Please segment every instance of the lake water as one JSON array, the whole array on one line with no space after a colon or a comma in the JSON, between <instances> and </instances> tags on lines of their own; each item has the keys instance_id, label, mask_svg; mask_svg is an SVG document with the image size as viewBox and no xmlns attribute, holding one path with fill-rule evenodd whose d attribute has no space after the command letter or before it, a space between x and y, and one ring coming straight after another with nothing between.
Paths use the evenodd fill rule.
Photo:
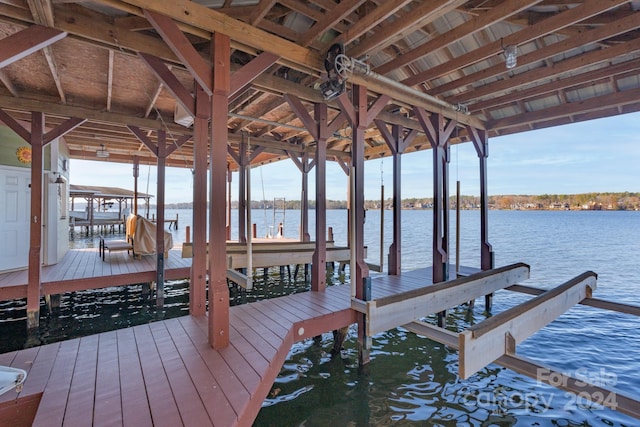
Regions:
<instances>
[{"instance_id":1,"label":"lake water","mask_svg":"<svg viewBox=\"0 0 640 427\"><path fill-rule=\"evenodd\" d=\"M340 356L331 358L332 334L325 334L319 344L310 340L295 344L254 425L259 426L432 426L503 426L639 426L640 421L591 404L584 400L492 364L464 382L457 377L457 351L397 328L374 337L371 362L365 371L358 368L355 333L352 329ZM490 211L490 240L494 250L496 267L521 261L531 265L531 279L524 284L546 288L554 287L589 269L598 273L598 287L593 296L640 306L640 212L612 211ZM517 347L518 353L567 373L606 383L627 394L640 396L640 318L587 307L577 306ZM43 310L43 325L38 332L24 339L24 307L18 302L5 303L0 311L3 351L141 323L187 313L187 287L183 282L167 285L166 307L160 311L140 295L140 287L114 288L63 296L60 316L50 316ZM432 211L402 211L403 243L403 271L430 265ZM300 275L290 280L273 273L252 292L232 291L234 304L309 288ZM461 212L460 261L465 266L479 266L479 211ZM370 262L379 263L380 239L380 211L367 211L365 238ZM480 298L471 314L463 306L450 311L447 328L458 331L487 317ZM346 211L328 211L327 225L333 227L336 244L346 244ZM502 311L530 297L504 291L495 294L493 314ZM274 224L273 211L253 211L260 237ZM180 228L173 232L176 243L184 239L184 227L191 222L190 210L167 211L167 218L180 214ZM299 211L286 211L285 237L298 237ZM385 211L384 253L391 242L391 211ZM76 245L93 245L92 239L77 238ZM331 283L348 281L348 277L331 275ZM455 255L455 230L451 229L450 246ZM313 217L309 229L313 236Z\"/></svg>"}]
</instances>

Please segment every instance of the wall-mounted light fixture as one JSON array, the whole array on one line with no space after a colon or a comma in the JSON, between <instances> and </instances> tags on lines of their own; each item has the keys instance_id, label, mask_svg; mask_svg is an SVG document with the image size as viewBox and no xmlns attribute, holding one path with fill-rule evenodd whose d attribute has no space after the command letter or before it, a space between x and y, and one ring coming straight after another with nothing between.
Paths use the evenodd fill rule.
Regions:
<instances>
[{"instance_id":1,"label":"wall-mounted light fixture","mask_svg":"<svg viewBox=\"0 0 640 427\"><path fill-rule=\"evenodd\" d=\"M505 65L507 69L511 69L517 66L518 47L515 45L508 45L503 47L503 51L505 58Z\"/></svg>"},{"instance_id":2,"label":"wall-mounted light fixture","mask_svg":"<svg viewBox=\"0 0 640 427\"><path fill-rule=\"evenodd\" d=\"M57 176L53 183L58 184L63 184L66 182L64 178L63 178L59 172L52 172L54 176Z\"/></svg>"},{"instance_id":3,"label":"wall-mounted light fixture","mask_svg":"<svg viewBox=\"0 0 640 427\"><path fill-rule=\"evenodd\" d=\"M107 158L109 157L109 153L105 148L104 144L100 144L101 149L96 150L96 156L100 158Z\"/></svg>"}]
</instances>

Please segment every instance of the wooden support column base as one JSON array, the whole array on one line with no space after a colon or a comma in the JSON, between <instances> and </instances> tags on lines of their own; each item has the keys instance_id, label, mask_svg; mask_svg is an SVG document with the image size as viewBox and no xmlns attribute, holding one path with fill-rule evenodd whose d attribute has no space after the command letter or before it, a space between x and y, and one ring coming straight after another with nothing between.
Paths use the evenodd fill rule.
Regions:
<instances>
[{"instance_id":1,"label":"wooden support column base","mask_svg":"<svg viewBox=\"0 0 640 427\"><path fill-rule=\"evenodd\" d=\"M60 307L61 295L59 294L52 294L54 295L48 294L50 295L45 295L45 301L50 314L58 311Z\"/></svg>"},{"instance_id":2,"label":"wooden support column base","mask_svg":"<svg viewBox=\"0 0 640 427\"><path fill-rule=\"evenodd\" d=\"M372 337L367 335L365 329L366 319L364 314L360 313L358 316L358 342L359 364L361 366L367 365L370 361L370 353L372 346Z\"/></svg>"},{"instance_id":3,"label":"wooden support column base","mask_svg":"<svg viewBox=\"0 0 640 427\"><path fill-rule=\"evenodd\" d=\"M437 315L437 323L438 327L443 328L446 326L447 311L445 309L444 311L438 312Z\"/></svg>"},{"instance_id":4,"label":"wooden support column base","mask_svg":"<svg viewBox=\"0 0 640 427\"><path fill-rule=\"evenodd\" d=\"M493 293L485 295L485 311L488 313L490 313L492 309L492 305Z\"/></svg>"},{"instance_id":5,"label":"wooden support column base","mask_svg":"<svg viewBox=\"0 0 640 427\"><path fill-rule=\"evenodd\" d=\"M27 328L28 330L35 329L39 327L39 313L40 315L39 309L35 310L27 310Z\"/></svg>"},{"instance_id":6,"label":"wooden support column base","mask_svg":"<svg viewBox=\"0 0 640 427\"><path fill-rule=\"evenodd\" d=\"M227 287L214 287L212 291L210 291L209 310L210 319L213 317L213 322L210 320L209 341L213 349L221 349L227 347L229 344L229 291Z\"/></svg>"},{"instance_id":7,"label":"wooden support column base","mask_svg":"<svg viewBox=\"0 0 640 427\"><path fill-rule=\"evenodd\" d=\"M347 336L349 327L347 326L333 331L333 337L334 341L332 350L331 352L332 356L339 355L343 347L343 344Z\"/></svg>"},{"instance_id":8,"label":"wooden support column base","mask_svg":"<svg viewBox=\"0 0 640 427\"><path fill-rule=\"evenodd\" d=\"M364 342L358 341L359 363L360 366L364 366L369 364L370 360L371 341L371 337L365 337Z\"/></svg>"},{"instance_id":9,"label":"wooden support column base","mask_svg":"<svg viewBox=\"0 0 640 427\"><path fill-rule=\"evenodd\" d=\"M156 307L164 307L164 253L159 253L157 256L157 267L156 286L157 284L156 291Z\"/></svg>"}]
</instances>

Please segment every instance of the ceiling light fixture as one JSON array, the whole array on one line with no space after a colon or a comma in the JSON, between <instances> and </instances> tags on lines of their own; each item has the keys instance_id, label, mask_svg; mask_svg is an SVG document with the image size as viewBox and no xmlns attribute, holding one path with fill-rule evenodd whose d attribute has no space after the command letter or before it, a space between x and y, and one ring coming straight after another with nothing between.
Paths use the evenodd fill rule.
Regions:
<instances>
[{"instance_id":1,"label":"ceiling light fixture","mask_svg":"<svg viewBox=\"0 0 640 427\"><path fill-rule=\"evenodd\" d=\"M96 150L96 156L99 158L107 158L109 157L109 153L105 148L104 144L100 144L101 149Z\"/></svg>"},{"instance_id":2,"label":"ceiling light fixture","mask_svg":"<svg viewBox=\"0 0 640 427\"><path fill-rule=\"evenodd\" d=\"M505 65L507 69L511 69L517 66L518 47L515 45L508 45L505 47L503 47L503 52L505 56Z\"/></svg>"}]
</instances>

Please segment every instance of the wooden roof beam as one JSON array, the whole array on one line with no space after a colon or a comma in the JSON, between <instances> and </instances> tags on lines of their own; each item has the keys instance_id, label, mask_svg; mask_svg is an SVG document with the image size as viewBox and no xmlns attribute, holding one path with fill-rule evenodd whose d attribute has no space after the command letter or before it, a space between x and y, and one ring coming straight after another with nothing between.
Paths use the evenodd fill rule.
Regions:
<instances>
[{"instance_id":1,"label":"wooden roof beam","mask_svg":"<svg viewBox=\"0 0 640 427\"><path fill-rule=\"evenodd\" d=\"M607 95L594 97L583 101L565 104L537 111L530 112L497 120L492 120L488 122L488 128L493 130L498 131L504 128L513 127L565 117L569 115L583 114L600 110L637 103L640 98L640 88L618 92L617 91Z\"/></svg>"},{"instance_id":2,"label":"wooden roof beam","mask_svg":"<svg viewBox=\"0 0 640 427\"><path fill-rule=\"evenodd\" d=\"M399 1L387 1L380 4L374 9L362 17L330 43L342 42L341 43L347 44L351 43L377 26L411 2L413 0L403 0Z\"/></svg>"},{"instance_id":3,"label":"wooden roof beam","mask_svg":"<svg viewBox=\"0 0 640 427\"><path fill-rule=\"evenodd\" d=\"M114 56L115 54L113 50L108 50L108 74L107 91L107 95L106 110L111 111L112 96L113 88L114 61Z\"/></svg>"},{"instance_id":4,"label":"wooden roof beam","mask_svg":"<svg viewBox=\"0 0 640 427\"><path fill-rule=\"evenodd\" d=\"M53 9L50 0L27 0L27 3L36 24L42 25L48 27L54 27ZM61 80L52 50L50 46L45 46L42 50L48 65L62 103L66 103L66 96L62 86Z\"/></svg>"},{"instance_id":5,"label":"wooden roof beam","mask_svg":"<svg viewBox=\"0 0 640 427\"><path fill-rule=\"evenodd\" d=\"M380 74L385 74L414 61L434 51L449 45L461 39L477 32L508 17L534 5L542 0L506 0L500 6L471 19L451 30L433 38L419 46L374 69L374 71Z\"/></svg>"},{"instance_id":6,"label":"wooden roof beam","mask_svg":"<svg viewBox=\"0 0 640 427\"><path fill-rule=\"evenodd\" d=\"M580 5L548 18L538 23L498 40L432 68L403 81L403 83L412 86L421 82L431 80L461 69L488 58L503 51L503 46L524 44L543 36L554 32L588 18L626 3L629 0L620 0L605 2L598 0L587 0ZM518 61L518 66L525 65L521 56ZM503 72L504 67L500 64ZM478 80L473 78L472 82ZM442 92L433 93L431 94L444 93Z\"/></svg>"},{"instance_id":7,"label":"wooden roof beam","mask_svg":"<svg viewBox=\"0 0 640 427\"><path fill-rule=\"evenodd\" d=\"M357 45L349 47L349 54L356 58L372 52L377 51L401 39L404 35L424 26L438 18L455 9L466 2L466 0L434 0L420 4L409 11L398 13L398 18L396 22L383 24L380 29L370 36L363 39ZM404 25L397 25L397 22L402 22Z\"/></svg>"},{"instance_id":8,"label":"wooden roof beam","mask_svg":"<svg viewBox=\"0 0 640 427\"><path fill-rule=\"evenodd\" d=\"M610 25L600 27L582 32L577 35L546 46L542 49L538 49L527 54L519 56L517 67L521 67L532 64L538 61L546 60L558 54L598 42L611 37L631 31L638 27L638 21L640 17L640 13L636 12L635 14L629 15ZM437 87L429 92L433 95L437 95L497 76L509 73L511 71L506 69L503 63L500 63L477 72L469 74L460 79L455 80ZM573 11L580 8L579 7L569 10Z\"/></svg>"},{"instance_id":9,"label":"wooden roof beam","mask_svg":"<svg viewBox=\"0 0 640 427\"><path fill-rule=\"evenodd\" d=\"M367 0L342 0L341 2L326 10L321 19L318 21L298 39L298 43L303 46L307 46L319 36L323 34L334 26Z\"/></svg>"},{"instance_id":10,"label":"wooden roof beam","mask_svg":"<svg viewBox=\"0 0 640 427\"><path fill-rule=\"evenodd\" d=\"M195 100L190 91L186 89L176 77L159 58L149 55L140 52L138 55L159 80L176 99L176 100L191 116L195 116Z\"/></svg>"},{"instance_id":11,"label":"wooden roof beam","mask_svg":"<svg viewBox=\"0 0 640 427\"><path fill-rule=\"evenodd\" d=\"M568 72L576 72L580 69L586 67L592 67L597 64L611 60L619 56L627 55L633 52L640 50L640 38L622 44L585 53L565 60L554 63L553 67L543 67L519 74L507 79L474 88L474 90L449 98L448 101L452 103L468 103L472 101L496 97L501 93L511 92L524 86L532 85L542 80L554 78Z\"/></svg>"},{"instance_id":12,"label":"wooden roof beam","mask_svg":"<svg viewBox=\"0 0 640 427\"><path fill-rule=\"evenodd\" d=\"M279 57L269 52L263 52L241 68L232 73L230 86L229 102L233 102L237 98L252 85L253 81L270 67L278 61Z\"/></svg>"},{"instance_id":13,"label":"wooden roof beam","mask_svg":"<svg viewBox=\"0 0 640 427\"><path fill-rule=\"evenodd\" d=\"M253 6L253 11L249 19L249 25L256 26L260 22L277 2L276 0L261 0L257 6Z\"/></svg>"},{"instance_id":14,"label":"wooden roof beam","mask_svg":"<svg viewBox=\"0 0 640 427\"><path fill-rule=\"evenodd\" d=\"M555 80L549 83L517 91L498 97L492 98L469 105L469 110L475 113L486 109L508 104L519 99L525 99L547 93L587 83L614 75L640 70L640 59L636 59L617 64L606 66L598 70L593 70L570 77L562 79Z\"/></svg>"},{"instance_id":15,"label":"wooden roof beam","mask_svg":"<svg viewBox=\"0 0 640 427\"><path fill-rule=\"evenodd\" d=\"M213 93L212 87L213 75L211 65L199 55L191 43L172 18L145 9L143 12L146 19L152 24L154 28L161 36L176 56L180 59L182 64L186 67L202 88L210 97ZM189 111L194 115L194 108L192 107Z\"/></svg>"},{"instance_id":16,"label":"wooden roof beam","mask_svg":"<svg viewBox=\"0 0 640 427\"><path fill-rule=\"evenodd\" d=\"M57 29L45 27L38 25L32 25L32 26L4 38L0 40L0 68L2 68L62 39L68 34Z\"/></svg>"},{"instance_id":17,"label":"wooden roof beam","mask_svg":"<svg viewBox=\"0 0 640 427\"><path fill-rule=\"evenodd\" d=\"M111 124L131 125L149 129L156 129L162 126L160 121L148 119L122 114L96 110L80 107L40 101L32 99L18 98L0 95L0 108L11 110L36 111L66 117L82 117L94 121ZM176 124L164 123L168 130L176 132L184 132L184 127Z\"/></svg>"},{"instance_id":18,"label":"wooden roof beam","mask_svg":"<svg viewBox=\"0 0 640 427\"><path fill-rule=\"evenodd\" d=\"M164 87L164 84L160 81L156 89L152 95L149 100L149 104L146 106L144 118L148 118L151 112L154 108L158 98ZM170 71L170 67L168 67L169 69Z\"/></svg>"},{"instance_id":19,"label":"wooden roof beam","mask_svg":"<svg viewBox=\"0 0 640 427\"><path fill-rule=\"evenodd\" d=\"M261 51L268 51L281 57L285 63L295 68L317 73L324 68L322 59L319 54L306 48L254 27L247 23L235 19L216 11L193 2L160 2L148 0L95 0L99 3L109 5L136 15L142 15L144 10L162 14L186 25L183 31L191 33L203 31L212 33L217 32L228 36L239 43Z\"/></svg>"},{"instance_id":20,"label":"wooden roof beam","mask_svg":"<svg viewBox=\"0 0 640 427\"><path fill-rule=\"evenodd\" d=\"M4 70L0 69L0 81L4 84L7 89L14 97L18 97L19 94L14 84Z\"/></svg>"}]
</instances>

